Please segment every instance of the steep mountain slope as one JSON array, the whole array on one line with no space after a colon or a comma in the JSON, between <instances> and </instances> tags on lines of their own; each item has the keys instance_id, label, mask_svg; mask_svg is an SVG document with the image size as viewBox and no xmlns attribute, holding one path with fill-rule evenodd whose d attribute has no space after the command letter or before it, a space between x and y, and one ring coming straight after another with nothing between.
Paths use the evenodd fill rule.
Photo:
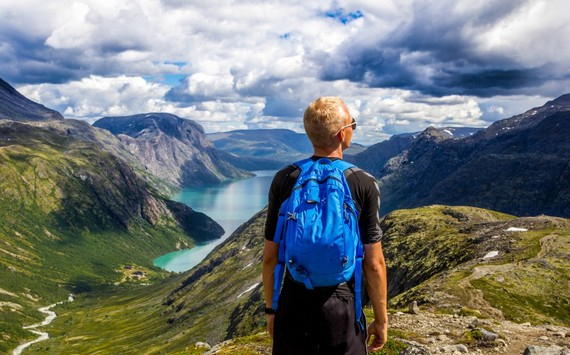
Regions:
<instances>
[{"instance_id":1,"label":"steep mountain slope","mask_svg":"<svg viewBox=\"0 0 570 355\"><path fill-rule=\"evenodd\" d=\"M165 274L152 265L152 259L178 248L217 238L223 234L223 229L208 217L182 204L166 200L153 191L126 163L89 142L61 134L58 129L13 121L3 121L0 127L0 304L10 310L0 322L0 332L5 340L0 348L0 353L16 346L20 338L30 338L34 335L21 329L22 325L36 323L42 316L35 309L66 298L69 293L89 291L121 280L129 272L124 266L129 265L151 277Z\"/></svg>"},{"instance_id":2,"label":"steep mountain slope","mask_svg":"<svg viewBox=\"0 0 570 355\"><path fill-rule=\"evenodd\" d=\"M138 158L142 166L151 173L179 187L218 183L229 179L251 176L246 172L236 168L227 161L224 154L218 151L206 137L202 127L196 123L171 114L161 113L150 113L123 117L105 117L95 122L92 126L105 129L118 136L128 151Z\"/></svg>"},{"instance_id":3,"label":"steep mountain slope","mask_svg":"<svg viewBox=\"0 0 570 355\"><path fill-rule=\"evenodd\" d=\"M353 156L348 156L347 160L351 162L375 176L379 176L384 165L392 158L400 154L406 149L417 139L421 132L394 135L387 140L373 145ZM471 136L481 130L480 128L458 127L446 127L442 128L429 128L438 131L442 138L454 139L458 139Z\"/></svg>"},{"instance_id":4,"label":"steep mountain slope","mask_svg":"<svg viewBox=\"0 0 570 355\"><path fill-rule=\"evenodd\" d=\"M543 214L570 217L570 95L565 95L544 105L512 118L497 122L485 130L465 139L447 139L434 129L427 129L403 152L389 161L380 172L382 195L382 215L396 209L440 203L444 204L477 206L522 216Z\"/></svg>"},{"instance_id":5,"label":"steep mountain slope","mask_svg":"<svg viewBox=\"0 0 570 355\"><path fill-rule=\"evenodd\" d=\"M34 102L28 99L22 95L10 85L0 78L0 119L7 119L19 121L40 121L56 119L61 120L63 119L62 115L56 111L49 109L42 105Z\"/></svg>"},{"instance_id":6,"label":"steep mountain slope","mask_svg":"<svg viewBox=\"0 0 570 355\"><path fill-rule=\"evenodd\" d=\"M417 301L422 309L430 309L431 314L455 313L462 323L472 324L475 318L463 319L464 314L492 317L496 321L490 327L506 324L506 320L570 326L568 307L570 275L568 271L570 251L570 220L550 217L517 218L488 210L466 207L433 206L419 209L396 211L381 222L385 233L383 244L388 263L389 287L392 309L406 306L412 300ZM265 211L262 211L242 226L193 270L146 289L144 295L138 296L124 292L115 294L114 298L91 298L81 299L61 310L53 326L60 334L47 342L50 349L64 351L68 346L79 352L96 349L105 353L117 348L129 353L188 353L198 340L214 344L222 340L263 331L265 317L262 311L261 265ZM96 323L80 312L87 306L96 310ZM454 334L447 333L449 341L464 342L462 333ZM502 337L510 342L514 335L505 332ZM397 337L415 337L399 332ZM97 330L97 337L88 336ZM465 325L464 332L472 331ZM477 343L467 344L477 348Z\"/></svg>"}]
</instances>

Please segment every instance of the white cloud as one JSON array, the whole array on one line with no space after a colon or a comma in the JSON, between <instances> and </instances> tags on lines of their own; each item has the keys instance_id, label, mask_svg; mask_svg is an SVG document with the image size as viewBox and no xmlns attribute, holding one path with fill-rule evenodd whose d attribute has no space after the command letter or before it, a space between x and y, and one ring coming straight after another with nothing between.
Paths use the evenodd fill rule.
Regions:
<instances>
[{"instance_id":1,"label":"white cloud","mask_svg":"<svg viewBox=\"0 0 570 355\"><path fill-rule=\"evenodd\" d=\"M91 76L86 78L64 84L51 84L29 85L18 87L19 91L27 97L35 101L41 102L60 111L68 118L92 119L104 116L125 115L161 109L166 105L157 103L156 97L161 97L168 90L167 86L147 82L143 78L122 76L113 78L108 78L97 76Z\"/></svg>"},{"instance_id":2,"label":"white cloud","mask_svg":"<svg viewBox=\"0 0 570 355\"><path fill-rule=\"evenodd\" d=\"M436 2L407 0L403 1L341 0L323 2L260 0L197 2L178 0L125 0L109 1L87 0L4 0L0 5L0 59L15 85L25 95L70 117L92 120L97 117L162 111L197 120L208 132L242 128L291 128L300 132L302 111L314 98L326 95L338 95L345 99L360 124L354 135L355 142L373 143L392 134L422 130L428 126L485 126L497 119L509 117L564 93L570 86L569 16L563 10L566 0L481 2L443 0ZM507 79L497 77L504 72Z\"/></svg>"},{"instance_id":3,"label":"white cloud","mask_svg":"<svg viewBox=\"0 0 570 355\"><path fill-rule=\"evenodd\" d=\"M480 32L476 39L477 47L485 54L497 53L514 58L522 64L537 67L545 65L555 65L568 72L570 65L568 61L570 54L568 43L570 32L570 17L567 11L564 11L568 4L565 0L545 0L541 1L529 1L508 16L486 28L479 28Z\"/></svg>"}]
</instances>

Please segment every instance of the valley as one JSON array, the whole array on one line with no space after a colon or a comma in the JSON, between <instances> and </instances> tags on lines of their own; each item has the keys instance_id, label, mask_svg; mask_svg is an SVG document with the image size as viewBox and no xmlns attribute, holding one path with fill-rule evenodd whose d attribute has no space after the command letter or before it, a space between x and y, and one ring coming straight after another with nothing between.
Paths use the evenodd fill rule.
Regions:
<instances>
[{"instance_id":1,"label":"valley","mask_svg":"<svg viewBox=\"0 0 570 355\"><path fill-rule=\"evenodd\" d=\"M432 206L418 209L396 211L382 222L385 233L384 245L389 263L391 338L388 349L414 348L435 353L444 348L456 348L461 344L471 351L484 354L503 353L522 353L527 346L570 346L567 334L569 329L568 298L570 239L570 220L549 217L519 218L486 210L467 207ZM53 351L64 351L69 347L79 352L98 351L104 353L200 353L205 352L195 347L196 343L220 344L216 353L227 354L233 351L255 354L268 354L268 336L263 331L265 317L261 311L261 291L260 283L263 211L247 222L207 257L200 265L186 273L175 275L156 284L102 292L98 291L80 296L77 301L57 307L58 316L50 328L50 340L35 346L34 352L47 354ZM500 336L494 340L480 337L480 328ZM411 313L408 305L417 301L419 314Z\"/></svg>"},{"instance_id":2,"label":"valley","mask_svg":"<svg viewBox=\"0 0 570 355\"><path fill-rule=\"evenodd\" d=\"M236 131L212 136L213 143L198 123L167 113L149 113L120 117L107 117L94 126L64 116L24 97L1 80L0 99L0 353L11 353L23 344L30 344L21 353L180 354L204 354L197 342L213 345L212 353L268 354L269 345L262 306L261 266L266 196L272 173L266 171L254 178L252 171L278 168L298 155L304 155L303 135L285 130ZM374 174L381 184L383 244L389 271L391 340L383 354L395 354L407 347L419 354L461 350L477 353L521 353L528 345L569 348L570 300L570 190L570 95L564 95L548 103L480 130L430 127L421 132L400 135L370 147L355 146L345 159L358 163ZM38 336L25 327L45 321L44 306L58 316L35 330L49 334L49 338L32 344ZM183 261L172 267L156 261L176 249ZM182 248L198 256L190 263ZM75 300L55 305L72 294ZM497 335L491 339L483 337L486 331Z\"/></svg>"}]
</instances>

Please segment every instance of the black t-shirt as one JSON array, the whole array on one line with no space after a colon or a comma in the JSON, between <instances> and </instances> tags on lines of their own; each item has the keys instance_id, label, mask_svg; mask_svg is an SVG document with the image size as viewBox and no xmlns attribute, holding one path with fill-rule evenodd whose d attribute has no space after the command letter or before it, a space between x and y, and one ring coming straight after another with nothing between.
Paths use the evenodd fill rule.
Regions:
<instances>
[{"instance_id":1,"label":"black t-shirt","mask_svg":"<svg viewBox=\"0 0 570 355\"><path fill-rule=\"evenodd\" d=\"M345 172L353 200L358 211L358 221L362 243L365 244L372 244L380 241L382 237L382 231L380 227L379 209L380 207L380 193L378 185L375 178L361 169L351 167L350 172ZM300 171L295 165L289 165L276 173L272 182L269 193L268 202L268 213L265 228L265 239L273 241L278 219L278 213L282 203L290 196L295 183ZM313 156L312 159L316 161L320 158ZM330 160L336 160L335 157Z\"/></svg>"}]
</instances>

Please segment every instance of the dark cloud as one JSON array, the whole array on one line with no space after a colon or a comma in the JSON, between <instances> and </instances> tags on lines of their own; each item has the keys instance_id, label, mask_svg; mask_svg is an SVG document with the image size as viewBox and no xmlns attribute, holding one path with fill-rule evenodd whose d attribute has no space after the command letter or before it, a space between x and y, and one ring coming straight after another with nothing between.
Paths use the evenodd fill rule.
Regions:
<instances>
[{"instance_id":1,"label":"dark cloud","mask_svg":"<svg viewBox=\"0 0 570 355\"><path fill-rule=\"evenodd\" d=\"M263 115L268 116L282 117L291 118L297 118L302 117L305 107L297 100L287 99L276 97L268 97L263 111Z\"/></svg>"},{"instance_id":2,"label":"dark cloud","mask_svg":"<svg viewBox=\"0 0 570 355\"><path fill-rule=\"evenodd\" d=\"M482 97L519 94L531 87L537 87L553 79L562 79L553 74L554 70L547 66L536 67L521 62L515 53L496 51L483 51L475 40L476 36L519 10L526 3L522 1L509 1L484 4L470 12L456 7L465 5L461 3L443 1L436 3L431 2L419 3L411 19L388 35L377 40L360 43L352 38L350 42L344 43L332 54L325 58L320 74L321 79L330 81L344 79L365 84L370 87L394 88L417 91L430 96L461 95L472 95Z\"/></svg>"},{"instance_id":3,"label":"dark cloud","mask_svg":"<svg viewBox=\"0 0 570 355\"><path fill-rule=\"evenodd\" d=\"M434 83L438 84L442 93L449 92L449 91L460 94L473 95L481 97L489 97L497 95L506 95L524 88L538 86L545 81L541 76L540 71L532 68L528 69L500 69L478 70L475 67L472 72L464 73L458 70L445 72L434 78Z\"/></svg>"},{"instance_id":4,"label":"dark cloud","mask_svg":"<svg viewBox=\"0 0 570 355\"><path fill-rule=\"evenodd\" d=\"M184 105L184 106L188 106L206 101L210 101L214 99L210 96L202 95L189 94L187 90L187 86L184 82L184 79L180 79L181 83L173 87L164 95L164 99L168 101L180 103Z\"/></svg>"},{"instance_id":5,"label":"dark cloud","mask_svg":"<svg viewBox=\"0 0 570 355\"><path fill-rule=\"evenodd\" d=\"M2 64L3 77L13 84L56 83L61 83L80 78L85 74L80 71L82 65L74 61L77 55L77 51L73 50L57 50L45 45L43 38L34 38L24 34L10 31L4 31L0 36L0 40L4 45L0 54L0 60Z\"/></svg>"}]
</instances>

